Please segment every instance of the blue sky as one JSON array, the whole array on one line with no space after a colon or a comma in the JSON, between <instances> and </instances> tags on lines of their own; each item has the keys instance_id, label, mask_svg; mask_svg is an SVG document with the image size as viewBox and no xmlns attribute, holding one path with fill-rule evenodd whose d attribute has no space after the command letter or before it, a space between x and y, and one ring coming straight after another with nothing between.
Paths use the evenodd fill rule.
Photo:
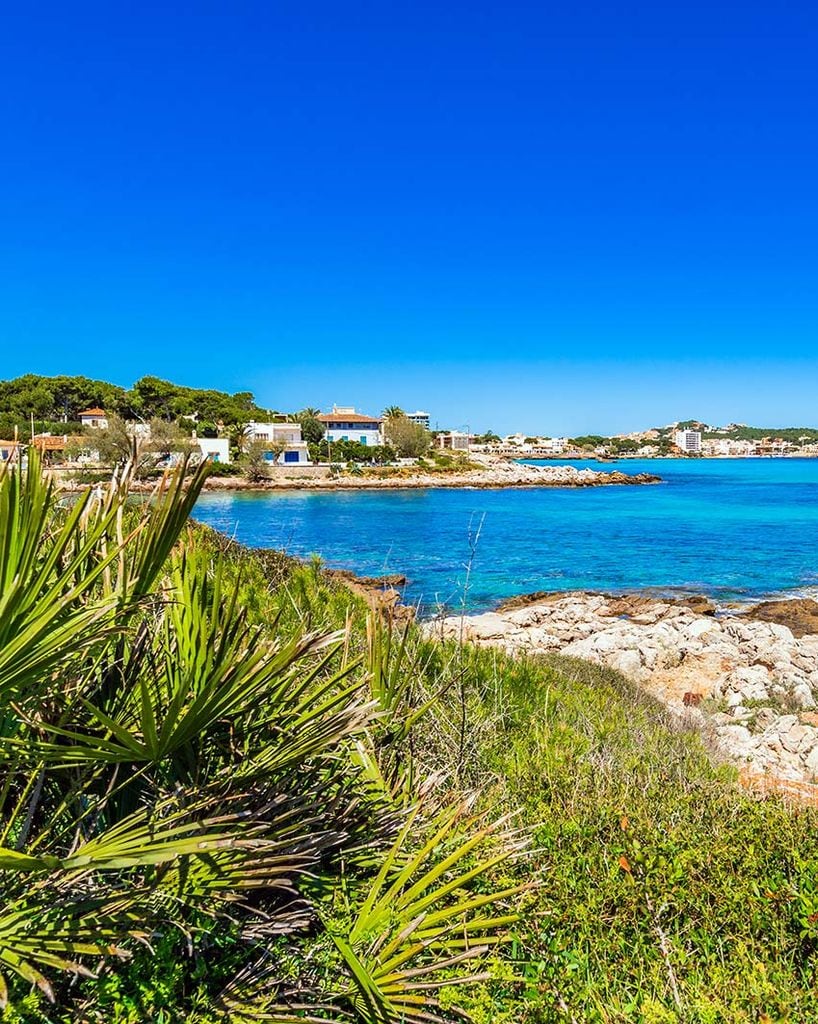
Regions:
<instances>
[{"instance_id":1,"label":"blue sky","mask_svg":"<svg viewBox=\"0 0 818 1024\"><path fill-rule=\"evenodd\" d=\"M562 433L626 430L688 416L769 424L818 424L818 8L808 3L364 3L169 3L44 4L6 9L0 43L0 223L0 378L25 373L82 373L127 384L147 372L192 385L253 390L263 404L280 408L351 403L371 412L393 403L428 409L440 425Z\"/></svg>"}]
</instances>

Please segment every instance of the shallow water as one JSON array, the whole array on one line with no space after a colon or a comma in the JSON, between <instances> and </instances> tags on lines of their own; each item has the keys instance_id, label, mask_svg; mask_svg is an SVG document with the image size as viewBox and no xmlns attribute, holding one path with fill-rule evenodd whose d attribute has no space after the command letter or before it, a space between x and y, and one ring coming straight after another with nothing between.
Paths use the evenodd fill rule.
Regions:
<instances>
[{"instance_id":1,"label":"shallow water","mask_svg":"<svg viewBox=\"0 0 818 1024\"><path fill-rule=\"evenodd\" d=\"M783 591L810 591L818 585L818 459L687 460L683 459L570 464L630 473L653 472L663 477L663 484L631 487L512 489L448 489L330 492L206 493L198 500L195 517L251 546L282 548L301 557L317 552L329 564L369 575L399 572L408 576L405 598L429 608L437 603L485 610L507 596L540 590L557 591L574 589L700 591L720 601L752 599Z\"/></svg>"}]
</instances>

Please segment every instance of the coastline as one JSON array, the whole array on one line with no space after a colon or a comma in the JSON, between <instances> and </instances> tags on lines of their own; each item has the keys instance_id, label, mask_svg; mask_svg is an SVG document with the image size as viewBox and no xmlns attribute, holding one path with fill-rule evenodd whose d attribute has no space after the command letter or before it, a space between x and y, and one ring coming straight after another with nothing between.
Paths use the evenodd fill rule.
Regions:
<instances>
[{"instance_id":1,"label":"coastline","mask_svg":"<svg viewBox=\"0 0 818 1024\"><path fill-rule=\"evenodd\" d=\"M795 596L741 607L719 608L705 597L659 598L637 593L614 595L580 591L515 598L495 610L475 615L453 615L423 623L427 635L441 639L463 639L481 646L495 646L513 655L554 654L578 658L616 670L657 699L689 727L699 730L712 754L737 766L745 782L762 789L773 788L813 802L818 796L818 601Z\"/></svg>"},{"instance_id":2,"label":"coastline","mask_svg":"<svg viewBox=\"0 0 818 1024\"><path fill-rule=\"evenodd\" d=\"M449 488L480 489L554 487L578 488L600 486L653 484L662 482L662 478L651 473L628 474L617 471L601 471L564 466L532 466L505 463L465 472L435 473L418 473L390 476L363 476L346 475L319 477L282 476L252 483L241 478L210 476L205 483L205 490L247 491L300 490L372 490Z\"/></svg>"}]
</instances>

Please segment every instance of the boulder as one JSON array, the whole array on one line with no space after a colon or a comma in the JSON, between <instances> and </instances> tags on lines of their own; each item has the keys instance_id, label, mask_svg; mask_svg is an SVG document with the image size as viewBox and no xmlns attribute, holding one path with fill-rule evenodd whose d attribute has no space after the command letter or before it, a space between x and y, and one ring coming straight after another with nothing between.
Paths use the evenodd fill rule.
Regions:
<instances>
[{"instance_id":1,"label":"boulder","mask_svg":"<svg viewBox=\"0 0 818 1024\"><path fill-rule=\"evenodd\" d=\"M812 634L818 634L818 601L807 598L788 599L763 602L750 610L747 614L753 618L783 625L796 637Z\"/></svg>"},{"instance_id":2,"label":"boulder","mask_svg":"<svg viewBox=\"0 0 818 1024\"><path fill-rule=\"evenodd\" d=\"M749 700L766 701L769 697L770 676L766 669L758 665L737 667L728 675L721 687L723 693L728 695L733 694L740 698L739 702Z\"/></svg>"},{"instance_id":3,"label":"boulder","mask_svg":"<svg viewBox=\"0 0 818 1024\"><path fill-rule=\"evenodd\" d=\"M805 767L812 777L818 776L818 746L815 746L808 754L805 761Z\"/></svg>"}]
</instances>

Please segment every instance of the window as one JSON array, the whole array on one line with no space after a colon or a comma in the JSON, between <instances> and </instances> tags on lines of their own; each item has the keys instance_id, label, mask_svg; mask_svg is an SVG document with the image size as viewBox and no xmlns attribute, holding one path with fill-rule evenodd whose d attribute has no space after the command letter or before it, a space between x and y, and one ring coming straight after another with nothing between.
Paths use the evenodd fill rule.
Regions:
<instances>
[{"instance_id":1,"label":"window","mask_svg":"<svg viewBox=\"0 0 818 1024\"><path fill-rule=\"evenodd\" d=\"M367 444L367 439L366 435L361 435L360 438L360 442L363 446Z\"/></svg>"},{"instance_id":2,"label":"window","mask_svg":"<svg viewBox=\"0 0 818 1024\"><path fill-rule=\"evenodd\" d=\"M286 451L284 454L284 459L285 463L297 463L299 460L299 451Z\"/></svg>"}]
</instances>

